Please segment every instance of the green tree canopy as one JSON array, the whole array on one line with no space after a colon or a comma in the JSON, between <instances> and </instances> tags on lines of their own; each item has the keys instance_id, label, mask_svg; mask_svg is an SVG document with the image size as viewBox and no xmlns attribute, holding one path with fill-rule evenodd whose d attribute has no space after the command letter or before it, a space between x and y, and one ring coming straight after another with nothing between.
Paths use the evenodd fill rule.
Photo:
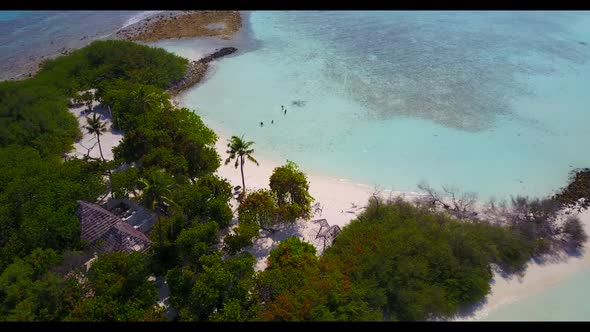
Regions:
<instances>
[{"instance_id":1,"label":"green tree canopy","mask_svg":"<svg viewBox=\"0 0 590 332\"><path fill-rule=\"evenodd\" d=\"M181 320L193 321L202 320L218 320L233 319L244 320L253 318L257 308L258 303L256 295L251 293L254 273L253 265L255 260L252 255L245 253L222 260L220 253L216 252L212 254L201 256L198 267L173 269L168 273L167 278L172 293L171 302L179 311Z\"/></svg>"},{"instance_id":2,"label":"green tree canopy","mask_svg":"<svg viewBox=\"0 0 590 332\"><path fill-rule=\"evenodd\" d=\"M217 137L202 121L198 115L185 108L175 109L169 105L138 116L138 126L128 129L121 143L114 150L116 157L131 163L134 162L145 168L155 167L162 168L174 175L181 175L193 179L213 173L220 166L220 158L214 147Z\"/></svg>"},{"instance_id":3,"label":"green tree canopy","mask_svg":"<svg viewBox=\"0 0 590 332\"><path fill-rule=\"evenodd\" d=\"M202 222L214 221L218 223L220 227L227 227L232 219L233 214L229 205L229 201L232 196L231 191L231 186L228 181L213 175L207 175L202 177L194 184L190 183L186 183L178 188L173 195L173 199L181 208L187 220L197 219Z\"/></svg>"},{"instance_id":4,"label":"green tree canopy","mask_svg":"<svg viewBox=\"0 0 590 332\"><path fill-rule=\"evenodd\" d=\"M291 161L287 161L285 165L275 168L270 178L270 186L271 190L276 196L279 209L279 214L282 220L289 222L293 222L299 218L308 219L311 215L311 203L313 199L309 193L309 186L306 175L301 171L295 163Z\"/></svg>"},{"instance_id":5,"label":"green tree canopy","mask_svg":"<svg viewBox=\"0 0 590 332\"><path fill-rule=\"evenodd\" d=\"M137 321L164 320L163 310L157 306L158 295L154 282L148 280L149 274L144 262L144 257L139 253L128 254L120 252L102 255L93 262L85 280L80 285L86 295L82 297L70 314L68 320L99 321Z\"/></svg>"},{"instance_id":6,"label":"green tree canopy","mask_svg":"<svg viewBox=\"0 0 590 332\"><path fill-rule=\"evenodd\" d=\"M80 244L80 224L76 214L77 200L95 201L105 188L100 175L89 170L86 161L74 159L63 162L56 157L42 158L35 149L21 146L10 146L0 149L0 227L0 270L10 263L14 257L23 257L36 248L54 249L60 251L67 248L77 248Z\"/></svg>"},{"instance_id":7,"label":"green tree canopy","mask_svg":"<svg viewBox=\"0 0 590 332\"><path fill-rule=\"evenodd\" d=\"M61 320L67 311L62 300L62 292L65 282L61 277L49 271L50 267L60 262L60 257L56 252L50 249L46 250L37 249L23 259L17 258L0 274L0 321L52 321Z\"/></svg>"},{"instance_id":8,"label":"green tree canopy","mask_svg":"<svg viewBox=\"0 0 590 332\"><path fill-rule=\"evenodd\" d=\"M81 136L76 119L67 109L67 97L54 86L30 79L25 81L12 81L0 82L0 126L0 147L16 144L34 147L43 155L60 154L71 150L75 139Z\"/></svg>"}]
</instances>

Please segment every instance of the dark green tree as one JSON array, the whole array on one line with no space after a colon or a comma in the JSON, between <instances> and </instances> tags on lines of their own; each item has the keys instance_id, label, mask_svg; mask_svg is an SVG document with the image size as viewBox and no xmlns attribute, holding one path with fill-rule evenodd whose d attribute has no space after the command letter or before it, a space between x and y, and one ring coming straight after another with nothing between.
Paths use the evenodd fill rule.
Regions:
<instances>
[{"instance_id":1,"label":"dark green tree","mask_svg":"<svg viewBox=\"0 0 590 332\"><path fill-rule=\"evenodd\" d=\"M126 169L121 171L113 172L111 178L111 185L113 197L118 199L123 198L129 198L130 194L137 196L138 194L138 189L141 184L139 181L140 176L138 168L134 167L129 167Z\"/></svg>"},{"instance_id":2,"label":"dark green tree","mask_svg":"<svg viewBox=\"0 0 590 332\"><path fill-rule=\"evenodd\" d=\"M308 219L311 215L311 204L313 197L308 193L309 187L306 175L301 171L295 163L291 161L287 161L285 165L275 168L270 178L270 186L271 190L276 196L281 219L287 222L293 222L299 218Z\"/></svg>"},{"instance_id":3,"label":"dark green tree","mask_svg":"<svg viewBox=\"0 0 590 332\"><path fill-rule=\"evenodd\" d=\"M66 281L49 269L60 261L59 255L51 249L46 250L36 249L28 256L23 259L17 258L0 274L0 321L57 321L63 319L67 312L62 299L62 290Z\"/></svg>"},{"instance_id":4,"label":"dark green tree","mask_svg":"<svg viewBox=\"0 0 590 332\"><path fill-rule=\"evenodd\" d=\"M148 280L149 273L145 265L144 258L141 254L136 252L129 254L117 252L115 253L102 255L92 263L85 280L79 286L85 295L79 301L71 312L67 320L100 321L152 321L165 320L162 309L157 305L158 295L154 282Z\"/></svg>"},{"instance_id":5,"label":"dark green tree","mask_svg":"<svg viewBox=\"0 0 590 332\"><path fill-rule=\"evenodd\" d=\"M91 91L87 91L81 95L80 98L88 109L89 114L91 111L92 113L94 100L94 95Z\"/></svg>"}]
</instances>

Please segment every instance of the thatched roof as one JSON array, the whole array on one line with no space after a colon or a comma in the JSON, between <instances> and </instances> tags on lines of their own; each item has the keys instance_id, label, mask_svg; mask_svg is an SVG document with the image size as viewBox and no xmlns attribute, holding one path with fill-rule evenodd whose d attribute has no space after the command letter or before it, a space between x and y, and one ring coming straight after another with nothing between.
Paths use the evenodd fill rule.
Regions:
<instances>
[{"instance_id":1,"label":"thatched roof","mask_svg":"<svg viewBox=\"0 0 590 332\"><path fill-rule=\"evenodd\" d=\"M107 232L116 224L123 221L121 219L109 211L104 209L98 205L82 201L78 201L78 207L77 214L81 224L81 239L90 242L94 242Z\"/></svg>"},{"instance_id":2,"label":"thatched roof","mask_svg":"<svg viewBox=\"0 0 590 332\"><path fill-rule=\"evenodd\" d=\"M88 241L91 247L100 252L111 252L120 251L127 252L138 251L142 252L148 249L151 245L151 241L143 233L132 226L124 222L118 217L112 213L98 205L83 201L79 201L77 214L81 224L81 236L82 240Z\"/></svg>"}]
</instances>

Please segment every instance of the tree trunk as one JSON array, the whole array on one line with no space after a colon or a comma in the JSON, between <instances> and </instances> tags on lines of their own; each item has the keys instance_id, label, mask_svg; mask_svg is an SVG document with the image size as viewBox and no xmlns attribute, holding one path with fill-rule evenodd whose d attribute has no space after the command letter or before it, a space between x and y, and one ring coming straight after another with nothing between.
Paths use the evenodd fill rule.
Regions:
<instances>
[{"instance_id":1,"label":"tree trunk","mask_svg":"<svg viewBox=\"0 0 590 332\"><path fill-rule=\"evenodd\" d=\"M97 134L97 139L99 147L99 150L102 160L105 161L105 159L102 152L100 140L99 136L101 136Z\"/></svg>"},{"instance_id":2,"label":"tree trunk","mask_svg":"<svg viewBox=\"0 0 590 332\"><path fill-rule=\"evenodd\" d=\"M243 168L244 162L244 157L242 156L240 156L241 162L241 174L242 178L243 190L241 191L245 192L245 184Z\"/></svg>"},{"instance_id":3,"label":"tree trunk","mask_svg":"<svg viewBox=\"0 0 590 332\"><path fill-rule=\"evenodd\" d=\"M161 216L158 216L158 222L159 238L160 242L159 240L160 249L160 251L163 245L163 238L162 231L161 220Z\"/></svg>"}]
</instances>

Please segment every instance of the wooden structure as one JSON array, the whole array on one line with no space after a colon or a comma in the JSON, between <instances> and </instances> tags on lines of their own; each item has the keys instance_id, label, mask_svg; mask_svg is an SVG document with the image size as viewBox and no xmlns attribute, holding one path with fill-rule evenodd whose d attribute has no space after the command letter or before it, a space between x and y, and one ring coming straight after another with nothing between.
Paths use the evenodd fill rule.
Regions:
<instances>
[{"instance_id":1,"label":"wooden structure","mask_svg":"<svg viewBox=\"0 0 590 332\"><path fill-rule=\"evenodd\" d=\"M318 239L323 240L323 251L325 251L327 244L331 244L334 240L336 236L341 230L341 229L338 225L334 225L330 226L325 218L312 221L320 224L320 228L317 233L315 237L316 241Z\"/></svg>"},{"instance_id":2,"label":"wooden structure","mask_svg":"<svg viewBox=\"0 0 590 332\"><path fill-rule=\"evenodd\" d=\"M143 252L147 250L151 247L151 240L143 233L124 221L114 214L96 204L83 201L78 201L78 206L77 215L81 224L81 239L88 242L90 247L99 253L110 253L120 251L129 253L134 251Z\"/></svg>"}]
</instances>

